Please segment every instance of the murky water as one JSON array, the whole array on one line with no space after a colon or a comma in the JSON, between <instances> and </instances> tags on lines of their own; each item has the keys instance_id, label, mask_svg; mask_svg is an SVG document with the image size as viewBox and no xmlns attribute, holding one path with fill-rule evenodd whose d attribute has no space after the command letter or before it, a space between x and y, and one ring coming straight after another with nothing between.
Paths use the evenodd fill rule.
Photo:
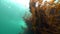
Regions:
<instances>
[{"instance_id":1,"label":"murky water","mask_svg":"<svg viewBox=\"0 0 60 34\"><path fill-rule=\"evenodd\" d=\"M29 9L29 5L28 4L29 4L28 0L25 1L25 0L24 0L20 1L22 0L0 0L0 34L18 34L20 32L22 34L24 32L25 28L27 28L28 27L22 17L26 14L27 11L27 14L31 15L30 14ZM25 2L25 4L27 1L27 4L28 5L24 5L24 3ZM26 16L24 17L29 17L27 16ZM23 3L22 1L24 1ZM23 28L24 28L24 29L23 30Z\"/></svg>"}]
</instances>

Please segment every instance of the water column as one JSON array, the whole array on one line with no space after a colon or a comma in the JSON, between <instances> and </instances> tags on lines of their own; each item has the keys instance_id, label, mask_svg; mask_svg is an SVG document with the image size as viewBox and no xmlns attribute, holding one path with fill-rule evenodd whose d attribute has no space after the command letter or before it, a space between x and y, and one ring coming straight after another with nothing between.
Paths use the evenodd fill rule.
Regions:
<instances>
[{"instance_id":1,"label":"water column","mask_svg":"<svg viewBox=\"0 0 60 34\"><path fill-rule=\"evenodd\" d=\"M27 4L29 4L29 0L0 0L0 34L18 34L18 33L22 34L27 27L27 26L25 22L22 17L26 14L24 13L27 12L27 15L30 15L29 9L29 5ZM27 17L29 16L24 16ZM26 4L26 2L27 2L27 3Z\"/></svg>"}]
</instances>

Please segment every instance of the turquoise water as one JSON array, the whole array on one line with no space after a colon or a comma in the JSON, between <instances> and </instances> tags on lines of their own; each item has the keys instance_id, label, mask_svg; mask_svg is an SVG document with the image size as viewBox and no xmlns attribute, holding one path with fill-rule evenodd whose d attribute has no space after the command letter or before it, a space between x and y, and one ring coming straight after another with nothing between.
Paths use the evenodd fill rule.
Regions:
<instances>
[{"instance_id":1,"label":"turquoise water","mask_svg":"<svg viewBox=\"0 0 60 34\"><path fill-rule=\"evenodd\" d=\"M0 34L18 34L18 33L21 33L22 34L26 28L28 27L22 17L24 17L25 14L29 15L30 17L29 6L28 6L28 1L26 0L27 3L27 5L22 4L21 0L18 0L18 1L17 0L15 1L14 0L0 0ZM20 1L21 3L18 2L18 1ZM25 16L27 18L28 16ZM24 0L23 0L24 1ZM17 2L16 1L17 1ZM18 3L17 2L18 2Z\"/></svg>"}]
</instances>

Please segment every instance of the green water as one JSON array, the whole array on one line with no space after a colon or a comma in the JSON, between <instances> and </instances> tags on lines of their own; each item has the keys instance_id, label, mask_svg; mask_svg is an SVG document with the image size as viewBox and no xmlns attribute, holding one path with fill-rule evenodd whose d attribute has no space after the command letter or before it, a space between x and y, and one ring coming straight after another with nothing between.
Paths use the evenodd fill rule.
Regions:
<instances>
[{"instance_id":1,"label":"green water","mask_svg":"<svg viewBox=\"0 0 60 34\"><path fill-rule=\"evenodd\" d=\"M13 2L10 0L0 0L0 34L18 34L20 32L22 34L27 27L28 27L22 17L24 16L26 12L28 12L26 13L30 15L28 7L26 7L22 4ZM24 17L29 17L27 16L26 16Z\"/></svg>"}]
</instances>

